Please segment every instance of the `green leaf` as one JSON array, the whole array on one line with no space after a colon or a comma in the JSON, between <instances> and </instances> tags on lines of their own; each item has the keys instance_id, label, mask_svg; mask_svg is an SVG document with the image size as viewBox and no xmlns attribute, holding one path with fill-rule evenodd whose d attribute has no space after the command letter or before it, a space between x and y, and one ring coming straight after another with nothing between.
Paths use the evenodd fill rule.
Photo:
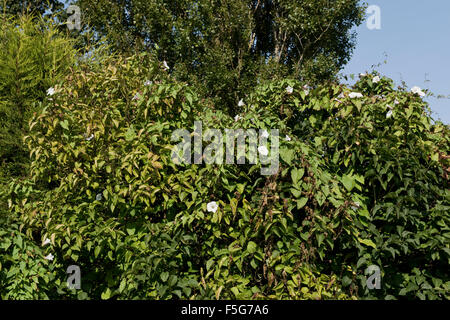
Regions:
<instances>
[{"instance_id":1,"label":"green leaf","mask_svg":"<svg viewBox=\"0 0 450 320\"><path fill-rule=\"evenodd\" d=\"M160 277L163 282L166 282L169 276L169 272L164 272L162 273L161 273Z\"/></svg>"},{"instance_id":2,"label":"green leaf","mask_svg":"<svg viewBox=\"0 0 450 320\"><path fill-rule=\"evenodd\" d=\"M106 291L104 291L101 295L101 299L106 300L110 298L111 294L111 290L108 288L107 287Z\"/></svg>"},{"instance_id":3,"label":"green leaf","mask_svg":"<svg viewBox=\"0 0 450 320\"><path fill-rule=\"evenodd\" d=\"M354 188L355 184L355 182L353 178L347 175L344 175L342 178L342 182L344 186L349 192Z\"/></svg>"},{"instance_id":4,"label":"green leaf","mask_svg":"<svg viewBox=\"0 0 450 320\"><path fill-rule=\"evenodd\" d=\"M294 150L289 149L285 148L281 148L280 151L280 155L281 159L287 163L287 164L292 165L292 160L294 159L295 155Z\"/></svg>"},{"instance_id":5,"label":"green leaf","mask_svg":"<svg viewBox=\"0 0 450 320\"><path fill-rule=\"evenodd\" d=\"M232 292L235 296L237 298L239 294L239 291L237 287L232 287L231 290Z\"/></svg>"},{"instance_id":6,"label":"green leaf","mask_svg":"<svg viewBox=\"0 0 450 320\"><path fill-rule=\"evenodd\" d=\"M209 259L211 260L208 260L206 266L206 270L210 270L212 265L214 264L214 260L213 259Z\"/></svg>"},{"instance_id":7,"label":"green leaf","mask_svg":"<svg viewBox=\"0 0 450 320\"><path fill-rule=\"evenodd\" d=\"M185 96L189 103L192 105L193 99L191 94L190 93L186 93Z\"/></svg>"},{"instance_id":8,"label":"green leaf","mask_svg":"<svg viewBox=\"0 0 450 320\"><path fill-rule=\"evenodd\" d=\"M125 288L126 284L126 279L124 279L126 278L122 279L119 287L119 292L122 293Z\"/></svg>"},{"instance_id":9,"label":"green leaf","mask_svg":"<svg viewBox=\"0 0 450 320\"><path fill-rule=\"evenodd\" d=\"M62 126L61 127L67 130L69 129L69 125L68 120L63 120L65 121L61 121L58 123Z\"/></svg>"},{"instance_id":10,"label":"green leaf","mask_svg":"<svg viewBox=\"0 0 450 320\"><path fill-rule=\"evenodd\" d=\"M431 155L431 159L436 162L438 162L439 158L439 153L434 153Z\"/></svg>"},{"instance_id":11,"label":"green leaf","mask_svg":"<svg viewBox=\"0 0 450 320\"><path fill-rule=\"evenodd\" d=\"M308 200L308 198L304 197L303 197L297 201L297 209L299 209L303 208L306 204Z\"/></svg>"},{"instance_id":12,"label":"green leaf","mask_svg":"<svg viewBox=\"0 0 450 320\"><path fill-rule=\"evenodd\" d=\"M360 112L362 107L362 102L359 100L354 100L353 102L355 106L356 106L358 111Z\"/></svg>"},{"instance_id":13,"label":"green leaf","mask_svg":"<svg viewBox=\"0 0 450 320\"><path fill-rule=\"evenodd\" d=\"M97 246L94 251L94 257L97 258L100 252L101 248L100 246Z\"/></svg>"},{"instance_id":14,"label":"green leaf","mask_svg":"<svg viewBox=\"0 0 450 320\"><path fill-rule=\"evenodd\" d=\"M374 242L369 239L362 239L358 238L358 241L363 244L367 246L374 247L372 248L376 249L376 246Z\"/></svg>"},{"instance_id":15,"label":"green leaf","mask_svg":"<svg viewBox=\"0 0 450 320\"><path fill-rule=\"evenodd\" d=\"M291 176L294 185L297 185L301 178L303 177L304 173L305 170L303 168L299 169L295 168L291 170Z\"/></svg>"},{"instance_id":16,"label":"green leaf","mask_svg":"<svg viewBox=\"0 0 450 320\"><path fill-rule=\"evenodd\" d=\"M255 242L251 241L250 241L247 246L247 252L251 253L252 255L252 253L256 252L257 246Z\"/></svg>"},{"instance_id":17,"label":"green leaf","mask_svg":"<svg viewBox=\"0 0 450 320\"><path fill-rule=\"evenodd\" d=\"M129 127L125 134L125 137L126 141L130 142L131 141L136 137L136 133L133 127Z\"/></svg>"},{"instance_id":18,"label":"green leaf","mask_svg":"<svg viewBox=\"0 0 450 320\"><path fill-rule=\"evenodd\" d=\"M317 240L318 244L319 248L323 242L324 238L325 238L324 234L320 233L316 235Z\"/></svg>"}]
</instances>

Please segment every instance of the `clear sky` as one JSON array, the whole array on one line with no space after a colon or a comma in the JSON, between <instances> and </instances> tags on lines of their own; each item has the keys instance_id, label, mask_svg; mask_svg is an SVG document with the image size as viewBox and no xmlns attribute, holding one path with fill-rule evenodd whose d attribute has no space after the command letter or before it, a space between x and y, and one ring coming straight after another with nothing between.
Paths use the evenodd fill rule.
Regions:
<instances>
[{"instance_id":1,"label":"clear sky","mask_svg":"<svg viewBox=\"0 0 450 320\"><path fill-rule=\"evenodd\" d=\"M370 30L365 21L357 30L357 44L349 63L341 73L349 75L353 74L358 75L359 73L372 70L372 65L383 64L375 70L393 79L398 86L404 80L409 88L416 86L427 89L437 95L450 96L450 0L365 0L370 5L377 5L381 10L381 28ZM433 112L433 118L440 119L446 124L450 124L450 99L440 99L429 97L425 99L428 101Z\"/></svg>"}]
</instances>

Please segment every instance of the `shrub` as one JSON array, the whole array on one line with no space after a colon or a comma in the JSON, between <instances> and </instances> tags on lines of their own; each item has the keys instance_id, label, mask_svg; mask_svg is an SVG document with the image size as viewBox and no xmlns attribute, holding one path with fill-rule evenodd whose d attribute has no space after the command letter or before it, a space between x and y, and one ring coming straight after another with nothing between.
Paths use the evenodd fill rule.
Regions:
<instances>
[{"instance_id":1,"label":"shrub","mask_svg":"<svg viewBox=\"0 0 450 320\"><path fill-rule=\"evenodd\" d=\"M18 17L8 17L2 14L0 18L2 22L0 28L0 214L0 294L3 299L22 299L47 298L51 295L45 283L49 282L52 266L42 258L39 242L34 242L21 233L16 217L11 217L7 204L8 184L12 180L26 175L29 162L28 151L22 140L28 129L28 121L34 112L40 111L36 104L44 99L47 89L62 79L67 73L76 60L75 52L69 39L57 31L57 26L47 20L35 18L25 15Z\"/></svg>"},{"instance_id":2,"label":"shrub","mask_svg":"<svg viewBox=\"0 0 450 320\"><path fill-rule=\"evenodd\" d=\"M22 138L27 129L27 124L32 113L38 111L35 106L38 101L42 101L46 95L46 91L64 77L75 61L76 56L70 39L57 31L57 26L48 20L25 15L14 18L1 15L0 38L0 159L3 173L14 176L19 176L24 173L28 162L27 152L22 143Z\"/></svg>"},{"instance_id":3,"label":"shrub","mask_svg":"<svg viewBox=\"0 0 450 320\"><path fill-rule=\"evenodd\" d=\"M140 55L129 58L109 58L96 68L82 67L54 89L56 94L42 103L42 112L30 120L30 135L25 138L32 160L29 179L11 184L9 191L10 207L28 241L38 246L47 237L52 244L43 248L41 255L52 253L55 257L48 268L55 280L45 284L57 289L60 298L175 299L310 299L405 298L448 299L448 165L448 127L430 121L425 103L417 96L404 90L394 90L388 78L375 85L371 76L357 83L353 89L361 92L362 98L349 98L350 88L332 83L311 89L294 80L277 80L262 84L244 99L246 104L236 119L216 109L210 100L200 98L193 87L169 77L154 56ZM261 164L229 165L176 165L170 156L174 146L171 136L175 129L185 128L193 132L194 120L202 120L204 128L251 128L278 129L280 133L280 169L272 176L261 176ZM366 288L364 269L371 264L379 265L383 274L383 289L374 294ZM66 266L79 264L82 274L82 291L71 292L64 286ZM214 200L219 209L209 213L206 205ZM388 105L392 108L392 116L386 116ZM19 267L10 263L9 270Z\"/></svg>"},{"instance_id":4,"label":"shrub","mask_svg":"<svg viewBox=\"0 0 450 320\"><path fill-rule=\"evenodd\" d=\"M359 269L374 264L381 268L383 275L383 290L369 291L366 286L364 273L356 275L349 272L342 279L344 284L355 285L358 280L361 297L397 298L404 297L425 299L448 298L450 281L447 268L449 261L449 194L448 183L449 161L449 128L441 123L431 121L429 108L420 97L401 88L394 90L392 80L383 77L378 81L373 81L375 75L368 75L357 82L352 89L339 85L325 85L312 90L308 96L301 89L291 96L280 99L280 92L284 91L285 83L266 87L263 108L270 108L287 120L295 135L309 142L321 154L330 173L338 178L353 197L346 200L354 207L359 218L353 221L364 244L355 246L338 238L331 253L334 259L329 270L338 269L346 265ZM352 93L362 93L362 98L350 98Z\"/></svg>"}]
</instances>

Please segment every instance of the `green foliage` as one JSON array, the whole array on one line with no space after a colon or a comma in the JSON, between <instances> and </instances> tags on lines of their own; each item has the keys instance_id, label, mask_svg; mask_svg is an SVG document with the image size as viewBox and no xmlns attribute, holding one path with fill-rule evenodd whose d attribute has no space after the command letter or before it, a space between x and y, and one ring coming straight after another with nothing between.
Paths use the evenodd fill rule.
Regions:
<instances>
[{"instance_id":1,"label":"green foliage","mask_svg":"<svg viewBox=\"0 0 450 320\"><path fill-rule=\"evenodd\" d=\"M4 14L15 15L23 15L29 13L40 15L42 15L48 10L54 11L62 8L63 2L56 0L0 0L0 13Z\"/></svg>"},{"instance_id":2,"label":"green foliage","mask_svg":"<svg viewBox=\"0 0 450 320\"><path fill-rule=\"evenodd\" d=\"M448 167L449 128L439 123L432 123L425 103L417 96L404 90L394 90L391 81L385 77L375 84L371 74L351 88L331 83L310 88L296 80L276 80L262 83L246 99L237 119L217 109L213 100L203 98L193 86L175 80L160 64L156 56L141 54L130 58L110 57L93 65L80 63L79 69L55 87L55 95L42 101L42 111L30 120L30 133L25 139L30 151L32 162L28 179L11 183L7 195L14 222L22 232L10 241L3 241L3 256L12 256L0 271L1 288L19 288L11 294L1 290L2 296L9 298L30 298L30 283L9 275L16 274L25 257L10 252L22 241L39 256L33 271L39 273L39 297L68 297L82 299L321 299L396 298L449 299L449 223ZM274 176L261 176L260 165L175 165L170 156L175 143L170 139L174 129L185 128L192 132L194 120L202 120L204 128L233 129L263 128L280 130L280 169ZM65 268L71 264L78 264L82 271L82 291L72 292L65 287ZM373 263L382 269L382 290L375 292L367 290L364 270ZM206 205L213 200L218 204L217 212L209 212ZM362 92L363 98L349 98L350 91ZM48 253L54 254L54 261L41 260ZM47 237L52 242L44 247L39 246Z\"/></svg>"},{"instance_id":3,"label":"green foliage","mask_svg":"<svg viewBox=\"0 0 450 320\"><path fill-rule=\"evenodd\" d=\"M18 230L16 225L11 225L6 229L0 229L0 255L1 259L0 266L0 284L2 288L1 295L1 299L48 299L51 295L51 290L48 290L53 286L54 276L53 267L44 257L41 248L35 243L26 238Z\"/></svg>"},{"instance_id":4,"label":"green foliage","mask_svg":"<svg viewBox=\"0 0 450 320\"><path fill-rule=\"evenodd\" d=\"M361 244L355 246L342 241L335 242L333 254L335 265L350 265L354 268L364 268L372 264L379 265L383 273L383 290L372 292L365 287L365 274L347 275L348 283L354 285L359 282L360 296L385 298L400 297L427 299L448 299L450 282L448 273L449 255L449 192L448 183L449 161L449 128L441 123L432 123L429 109L419 96L402 89L394 91L392 80L384 78L374 82L374 75L368 75L357 82L352 90L336 85L319 86L306 97L299 84L293 86L301 91L285 100L279 100L279 94L285 85L266 87L267 103L262 108L270 108L277 112L289 122L294 133L315 146L325 162L331 174L339 177L346 190L352 192L352 197L347 199L348 206L352 206L351 214L356 216L353 224L358 230ZM350 98L350 91L362 93L363 98Z\"/></svg>"},{"instance_id":5,"label":"green foliage","mask_svg":"<svg viewBox=\"0 0 450 320\"><path fill-rule=\"evenodd\" d=\"M13 179L26 175L29 162L28 151L21 140L28 130L28 121L32 114L40 111L36 104L44 99L47 89L62 79L68 72L70 67L74 65L75 59L75 52L71 45L71 41L59 33L56 26L47 20L34 18L26 15L14 18L2 14L0 30L0 184L0 275L1 298L18 299L48 298L49 292L46 288L45 283L51 281L47 277L49 270L43 267L49 265L41 257L41 252L38 245L28 239L22 234L16 221L11 215L7 203L7 186ZM16 1L11 8L18 4Z\"/></svg>"},{"instance_id":6,"label":"green foliage","mask_svg":"<svg viewBox=\"0 0 450 320\"><path fill-rule=\"evenodd\" d=\"M0 298L5 299L444 299L450 298L449 166L449 127L431 119L428 106L418 95L401 88L395 89L392 80L375 73L363 76L352 88L330 81L349 56L354 41L348 30L361 22L363 8L355 1L123 1L119 3L80 0L85 21L100 36L105 35L112 47L84 48L82 58L72 48L80 44L59 33L55 24L25 16L13 20L2 16L0 58ZM273 176L260 175L261 164L176 165L172 158L172 133L179 128L193 132L196 119L209 129L276 129L280 131L279 169ZM382 268L382 290L368 290L364 271L372 264ZM66 268L73 263L81 267L81 290L68 290ZM206 205L214 201L219 207L211 212ZM6 1L12 14L20 8ZM144 52L129 57L130 51ZM39 0L32 4L40 11ZM55 93L46 95L50 86Z\"/></svg>"},{"instance_id":7,"label":"green foliage","mask_svg":"<svg viewBox=\"0 0 450 320\"><path fill-rule=\"evenodd\" d=\"M56 26L47 20L24 16L14 19L3 15L0 30L0 159L3 173L18 176L22 174L28 163L26 151L21 142L23 136L27 129L27 123L32 113L37 111L35 104L44 99L47 89L62 79L73 65L75 60L75 52L71 45L71 41L56 30Z\"/></svg>"},{"instance_id":8,"label":"green foliage","mask_svg":"<svg viewBox=\"0 0 450 320\"><path fill-rule=\"evenodd\" d=\"M45 101L43 111L30 122L31 135L26 138L32 157L30 177L20 188L11 183L12 208L29 240L39 242L46 238L52 239L52 244L46 248L45 254L54 253L54 269L77 263L83 271L83 292L77 296L83 298L259 298L346 298L333 275L321 274L305 261L306 248L302 246L297 218L280 206L269 210L261 206L273 191L267 180L260 177L256 165L250 168L235 166L176 166L171 160L171 132L177 128L192 127L194 118L201 117L205 124L222 126L232 125L233 119L219 112L213 112L207 101L201 102L195 92L185 84L174 82L153 60L141 55L132 59L109 61L100 72L86 71L71 75L49 100ZM269 114L254 114L257 123L282 124ZM206 213L206 203L213 198L218 200L220 209L213 215ZM290 174L286 174L286 181L290 185ZM150 85L144 85L148 79L154 82ZM248 119L246 126L253 125ZM306 150L307 146L297 141Z\"/></svg>"},{"instance_id":9,"label":"green foliage","mask_svg":"<svg viewBox=\"0 0 450 320\"><path fill-rule=\"evenodd\" d=\"M222 110L233 112L238 101L261 81L268 79L289 77L304 78L317 82L332 78L348 60L354 46L354 34L350 30L362 22L364 7L356 0L341 0L337 1L319 0L225 0L216 1L204 0L199 1L173 0L126 0L115 2L104 0L80 0L77 2L83 13L83 25L92 28L98 36L107 36L107 40L119 52L132 53L157 49L160 61L166 60L171 69L170 72L181 81L185 81L199 88L203 96L214 98L215 106Z\"/></svg>"}]
</instances>

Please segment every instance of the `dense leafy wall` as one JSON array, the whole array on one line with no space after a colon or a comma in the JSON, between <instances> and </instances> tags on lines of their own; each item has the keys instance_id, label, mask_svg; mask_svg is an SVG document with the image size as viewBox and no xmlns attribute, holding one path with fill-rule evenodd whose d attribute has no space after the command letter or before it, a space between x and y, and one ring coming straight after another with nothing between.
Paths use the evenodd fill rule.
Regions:
<instances>
[{"instance_id":1,"label":"dense leafy wall","mask_svg":"<svg viewBox=\"0 0 450 320\"><path fill-rule=\"evenodd\" d=\"M393 89L391 80L367 75L352 88L334 83L311 88L295 80L276 80L262 84L242 99L238 113L231 116L215 109L213 102L201 97L194 86L174 80L154 56L138 55L128 59L111 57L96 65L85 65L57 85L42 104L42 111L29 122L30 134L25 138L32 160L29 178L11 183L6 195L12 215L9 221L22 231L11 238L2 237L0 278L3 298L194 298L292 299L409 298L445 299L449 293L448 261L449 257L448 127L431 121L426 105L418 95L402 89ZM280 169L274 176L261 176L260 165L175 165L171 158L171 133L180 127L193 131L194 120L202 120L204 128L259 128L280 130ZM363 270L373 264L382 268L383 290L368 291ZM67 290L65 269L72 264L80 265L82 272L82 291ZM215 201L218 210L208 210L207 204Z\"/></svg>"}]
</instances>

